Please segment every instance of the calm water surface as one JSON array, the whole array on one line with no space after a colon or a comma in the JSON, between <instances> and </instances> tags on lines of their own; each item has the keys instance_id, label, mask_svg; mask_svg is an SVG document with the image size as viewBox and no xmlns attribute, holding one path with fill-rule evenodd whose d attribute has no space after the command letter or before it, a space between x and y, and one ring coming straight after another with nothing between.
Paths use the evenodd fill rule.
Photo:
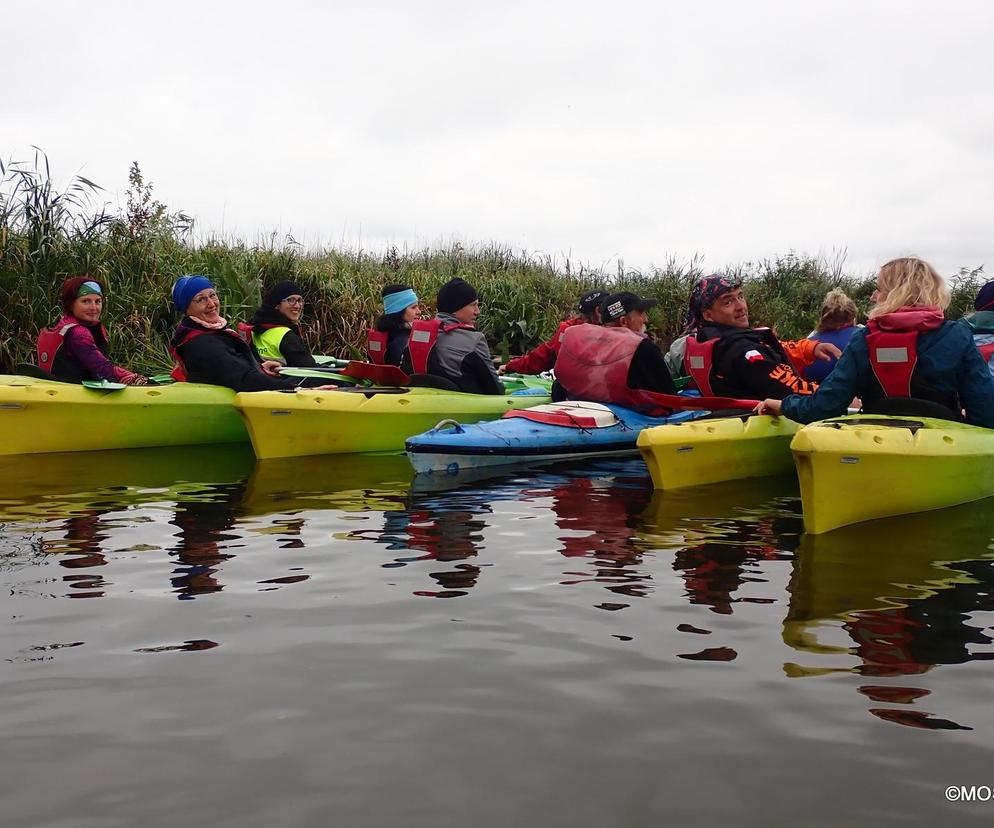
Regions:
<instances>
[{"instance_id":1,"label":"calm water surface","mask_svg":"<svg viewBox=\"0 0 994 828\"><path fill-rule=\"evenodd\" d=\"M947 802L947 785L994 786L993 522L990 502L803 538L796 484L789 480L757 481L660 496L637 460L517 472L486 480L413 481L405 458L314 458L256 463L244 448L202 448L0 460L0 574L5 622L0 641L0 785L3 826L440 826L789 825L990 823L994 802Z\"/></svg>"}]
</instances>

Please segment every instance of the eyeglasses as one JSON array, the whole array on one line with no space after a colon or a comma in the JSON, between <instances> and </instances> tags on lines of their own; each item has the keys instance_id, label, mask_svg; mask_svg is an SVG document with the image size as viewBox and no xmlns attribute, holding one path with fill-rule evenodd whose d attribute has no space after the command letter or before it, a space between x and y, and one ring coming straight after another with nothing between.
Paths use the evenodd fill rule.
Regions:
<instances>
[{"instance_id":1,"label":"eyeglasses","mask_svg":"<svg viewBox=\"0 0 994 828\"><path fill-rule=\"evenodd\" d=\"M289 297L282 301L292 306L302 306L306 303L302 297Z\"/></svg>"},{"instance_id":2,"label":"eyeglasses","mask_svg":"<svg viewBox=\"0 0 994 828\"><path fill-rule=\"evenodd\" d=\"M216 292L210 292L204 296L196 297L193 299L191 303L197 305L204 305L209 302L214 301L218 299Z\"/></svg>"}]
</instances>

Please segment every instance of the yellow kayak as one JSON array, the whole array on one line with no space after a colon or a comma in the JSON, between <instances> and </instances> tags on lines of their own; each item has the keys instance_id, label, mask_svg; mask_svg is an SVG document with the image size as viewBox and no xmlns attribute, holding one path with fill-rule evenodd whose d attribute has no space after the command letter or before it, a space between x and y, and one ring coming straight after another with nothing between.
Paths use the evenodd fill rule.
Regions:
<instances>
[{"instance_id":1,"label":"yellow kayak","mask_svg":"<svg viewBox=\"0 0 994 828\"><path fill-rule=\"evenodd\" d=\"M79 385L13 375L0 375L0 431L5 437L0 443L0 455L30 454L220 443L246 442L248 438L244 425L233 406L234 392L218 386L190 383L177 383L172 385L123 387L112 382L105 391Z\"/></svg>"},{"instance_id":2,"label":"yellow kayak","mask_svg":"<svg viewBox=\"0 0 994 828\"><path fill-rule=\"evenodd\" d=\"M706 419L683 423L662 425L644 430L638 438L637 445L649 469L655 489L667 490L755 477L770 476L789 472L791 467L790 440L801 426L783 417L750 416Z\"/></svg>"},{"instance_id":3,"label":"yellow kayak","mask_svg":"<svg viewBox=\"0 0 994 828\"><path fill-rule=\"evenodd\" d=\"M854 415L810 424L798 431L791 444L800 485L805 530L816 535L850 524L891 516L938 509L994 495L994 430L933 418Z\"/></svg>"},{"instance_id":4,"label":"yellow kayak","mask_svg":"<svg viewBox=\"0 0 994 828\"><path fill-rule=\"evenodd\" d=\"M469 423L498 418L507 410L544 404L550 401L548 393L540 389L527 389L504 396L470 394L430 388L376 388L324 391L299 389L293 393L271 392L240 393L235 396L235 405L245 419L256 456L261 459L310 455L403 451L406 438L434 427L446 418Z\"/></svg>"}]
</instances>

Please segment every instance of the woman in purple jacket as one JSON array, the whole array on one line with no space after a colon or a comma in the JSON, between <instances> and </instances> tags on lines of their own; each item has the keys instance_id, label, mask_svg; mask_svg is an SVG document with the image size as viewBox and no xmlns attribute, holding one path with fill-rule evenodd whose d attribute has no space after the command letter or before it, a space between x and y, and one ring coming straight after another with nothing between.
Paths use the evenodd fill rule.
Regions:
<instances>
[{"instance_id":1,"label":"woman in purple jacket","mask_svg":"<svg viewBox=\"0 0 994 828\"><path fill-rule=\"evenodd\" d=\"M73 382L102 379L132 385L144 385L149 382L146 377L116 365L109 358L107 331L101 323L104 288L100 281L84 275L65 280L61 289L61 301L64 314L53 328L43 329L39 334L37 345L38 366L58 379Z\"/></svg>"}]
</instances>

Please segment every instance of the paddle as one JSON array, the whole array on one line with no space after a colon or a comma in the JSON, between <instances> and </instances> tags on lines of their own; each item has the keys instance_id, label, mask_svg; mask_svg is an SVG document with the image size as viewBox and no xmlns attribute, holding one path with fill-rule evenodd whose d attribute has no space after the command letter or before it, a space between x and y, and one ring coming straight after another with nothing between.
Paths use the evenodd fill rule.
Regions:
<instances>
[{"instance_id":1,"label":"paddle","mask_svg":"<svg viewBox=\"0 0 994 828\"><path fill-rule=\"evenodd\" d=\"M351 379L343 375L342 370L334 368L330 366L295 367L287 366L280 366L276 371L282 376L298 378L317 378L324 379L330 382L345 382L351 384Z\"/></svg>"},{"instance_id":2,"label":"paddle","mask_svg":"<svg viewBox=\"0 0 994 828\"><path fill-rule=\"evenodd\" d=\"M405 386L410 384L410 377L398 367L393 365L381 365L353 360L348 363L345 369L340 370L341 374L357 379L370 381L377 385L386 386Z\"/></svg>"},{"instance_id":3,"label":"paddle","mask_svg":"<svg viewBox=\"0 0 994 828\"><path fill-rule=\"evenodd\" d=\"M330 356L318 355L313 355L314 360L318 365L336 367L345 367L348 363L350 361Z\"/></svg>"},{"instance_id":4,"label":"paddle","mask_svg":"<svg viewBox=\"0 0 994 828\"><path fill-rule=\"evenodd\" d=\"M751 400L712 396L692 397L639 390L640 395L661 406L672 409L705 409L710 410L725 409L752 410L759 404L759 400Z\"/></svg>"}]
</instances>

